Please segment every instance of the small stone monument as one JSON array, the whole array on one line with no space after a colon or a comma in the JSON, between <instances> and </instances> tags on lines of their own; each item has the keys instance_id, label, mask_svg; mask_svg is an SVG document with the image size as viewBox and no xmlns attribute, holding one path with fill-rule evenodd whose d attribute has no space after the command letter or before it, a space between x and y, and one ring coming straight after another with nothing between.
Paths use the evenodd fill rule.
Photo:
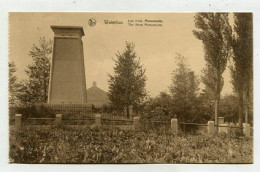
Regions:
<instances>
[{"instance_id":1,"label":"small stone monument","mask_svg":"<svg viewBox=\"0 0 260 172\"><path fill-rule=\"evenodd\" d=\"M22 126L22 115L20 114L16 114L15 117L15 126L16 130L21 130Z\"/></svg>"},{"instance_id":2,"label":"small stone monument","mask_svg":"<svg viewBox=\"0 0 260 172\"><path fill-rule=\"evenodd\" d=\"M133 125L134 129L139 129L141 127L140 118L141 117L134 117L133 120Z\"/></svg>"},{"instance_id":3,"label":"small stone monument","mask_svg":"<svg viewBox=\"0 0 260 172\"><path fill-rule=\"evenodd\" d=\"M212 121L208 121L208 125L207 129L208 131L208 135L212 136L213 135L214 135L216 131L215 132L215 127L214 123L216 122Z\"/></svg>"},{"instance_id":4,"label":"small stone monument","mask_svg":"<svg viewBox=\"0 0 260 172\"><path fill-rule=\"evenodd\" d=\"M178 122L177 118L172 118L171 121L171 127L172 131L174 134L178 134Z\"/></svg>"},{"instance_id":5,"label":"small stone monument","mask_svg":"<svg viewBox=\"0 0 260 172\"><path fill-rule=\"evenodd\" d=\"M243 133L245 137L250 137L250 124L244 123L243 124Z\"/></svg>"},{"instance_id":6,"label":"small stone monument","mask_svg":"<svg viewBox=\"0 0 260 172\"><path fill-rule=\"evenodd\" d=\"M76 26L51 26L51 28L55 34L54 37L53 51L51 71L50 75L50 79L48 101L49 104L86 104L87 102L86 86L85 73L84 61L83 50L83 44L81 39L84 34L83 28Z\"/></svg>"}]
</instances>

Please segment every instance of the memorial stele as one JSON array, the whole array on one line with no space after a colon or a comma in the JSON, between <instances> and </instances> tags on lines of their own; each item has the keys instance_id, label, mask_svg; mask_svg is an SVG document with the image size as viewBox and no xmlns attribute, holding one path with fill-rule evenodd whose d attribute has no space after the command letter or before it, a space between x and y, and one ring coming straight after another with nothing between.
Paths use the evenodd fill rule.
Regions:
<instances>
[{"instance_id":1,"label":"memorial stele","mask_svg":"<svg viewBox=\"0 0 260 172\"><path fill-rule=\"evenodd\" d=\"M84 36L84 31L82 27L76 26L51 26L52 31L53 29L54 35L53 49L52 62L50 76L49 92L48 97L48 104L86 104L87 102L86 84L85 73L84 59L83 48L82 36Z\"/></svg>"}]
</instances>

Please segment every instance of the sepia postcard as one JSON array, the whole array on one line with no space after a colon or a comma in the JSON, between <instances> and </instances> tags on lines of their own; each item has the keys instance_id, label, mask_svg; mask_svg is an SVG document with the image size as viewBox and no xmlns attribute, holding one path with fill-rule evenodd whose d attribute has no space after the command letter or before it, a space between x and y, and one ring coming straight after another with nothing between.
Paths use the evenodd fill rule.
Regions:
<instances>
[{"instance_id":1,"label":"sepia postcard","mask_svg":"<svg viewBox=\"0 0 260 172\"><path fill-rule=\"evenodd\" d=\"M225 12L184 13L114 12L9 12L9 61L8 65L9 75L9 163L30 164L221 164L252 164L254 151L253 141L254 136L253 85L253 12L234 12Z\"/></svg>"}]
</instances>

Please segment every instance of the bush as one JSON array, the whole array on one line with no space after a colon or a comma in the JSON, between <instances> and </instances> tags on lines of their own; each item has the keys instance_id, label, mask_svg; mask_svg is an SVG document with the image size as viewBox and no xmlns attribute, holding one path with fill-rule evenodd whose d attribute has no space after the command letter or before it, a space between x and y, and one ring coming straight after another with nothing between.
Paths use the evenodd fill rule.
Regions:
<instances>
[{"instance_id":1,"label":"bush","mask_svg":"<svg viewBox=\"0 0 260 172\"><path fill-rule=\"evenodd\" d=\"M28 105L28 106L10 107L9 108L9 115L10 119L13 119L15 116L15 114L22 114L22 119L31 118L53 118L55 117L55 113L49 108L42 105Z\"/></svg>"}]
</instances>

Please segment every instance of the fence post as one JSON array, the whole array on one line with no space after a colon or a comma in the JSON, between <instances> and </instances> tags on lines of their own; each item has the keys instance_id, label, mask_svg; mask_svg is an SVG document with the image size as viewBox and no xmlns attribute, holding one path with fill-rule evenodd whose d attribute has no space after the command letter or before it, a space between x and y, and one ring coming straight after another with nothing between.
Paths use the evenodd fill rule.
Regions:
<instances>
[{"instance_id":1,"label":"fence post","mask_svg":"<svg viewBox=\"0 0 260 172\"><path fill-rule=\"evenodd\" d=\"M15 129L17 130L21 130L22 126L22 121L21 117L22 119L22 114L16 114L15 117Z\"/></svg>"},{"instance_id":2,"label":"fence post","mask_svg":"<svg viewBox=\"0 0 260 172\"><path fill-rule=\"evenodd\" d=\"M56 114L55 120L55 124L58 125L60 125L62 120L62 114Z\"/></svg>"},{"instance_id":3,"label":"fence post","mask_svg":"<svg viewBox=\"0 0 260 172\"><path fill-rule=\"evenodd\" d=\"M214 127L215 123L214 121L208 121L208 129L207 127L208 131L208 135L214 135L215 133L215 125Z\"/></svg>"},{"instance_id":4,"label":"fence post","mask_svg":"<svg viewBox=\"0 0 260 172\"><path fill-rule=\"evenodd\" d=\"M141 125L140 121L140 117L134 117L133 120L133 125L134 129L139 129Z\"/></svg>"},{"instance_id":5,"label":"fence post","mask_svg":"<svg viewBox=\"0 0 260 172\"><path fill-rule=\"evenodd\" d=\"M171 128L173 133L176 134L178 133L178 122L177 118L172 118L171 121Z\"/></svg>"},{"instance_id":6,"label":"fence post","mask_svg":"<svg viewBox=\"0 0 260 172\"><path fill-rule=\"evenodd\" d=\"M101 114L95 114L95 125L97 126L101 126Z\"/></svg>"},{"instance_id":7,"label":"fence post","mask_svg":"<svg viewBox=\"0 0 260 172\"><path fill-rule=\"evenodd\" d=\"M244 123L243 124L243 133L245 137L250 137L250 124Z\"/></svg>"}]
</instances>

